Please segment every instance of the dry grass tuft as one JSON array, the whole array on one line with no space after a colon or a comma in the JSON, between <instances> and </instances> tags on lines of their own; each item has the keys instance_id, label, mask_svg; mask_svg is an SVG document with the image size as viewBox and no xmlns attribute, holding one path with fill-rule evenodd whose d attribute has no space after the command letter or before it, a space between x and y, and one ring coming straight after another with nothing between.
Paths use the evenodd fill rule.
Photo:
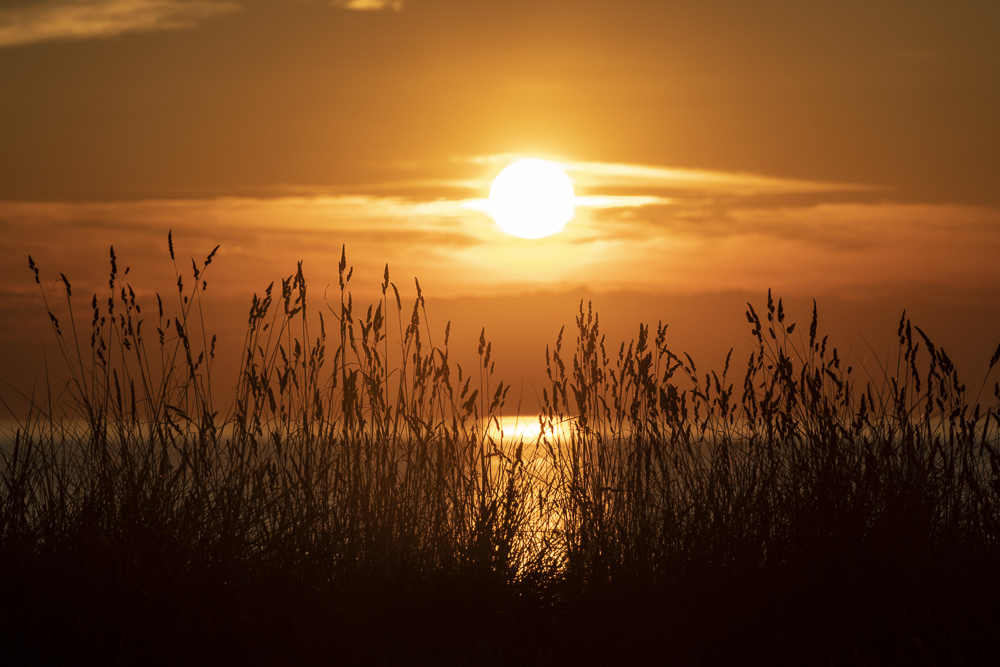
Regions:
<instances>
[{"instance_id":1,"label":"dry grass tuft","mask_svg":"<svg viewBox=\"0 0 1000 667\"><path fill-rule=\"evenodd\" d=\"M464 369L449 362L449 327L435 346L421 293L405 311L386 266L379 303L355 309L346 252L339 262L339 296L317 309L309 303L302 269L253 298L232 405L214 406L211 379L217 341L205 331L202 300L215 250L178 277L171 311L158 294L155 314L145 314L112 249L108 294L91 300L90 332L79 328L67 277L65 313L45 302L66 376L17 428L0 473L0 635L11 654L27 662L126 663L315 662L336 652L348 662L563 662L617 659L700 662L987 662L1000 654L991 629L1000 618L1000 384L990 402L969 395L948 355L902 315L896 364L864 387L819 330L815 302L807 340L768 293L765 322L750 303L746 314L756 342L738 386L728 356L722 374L699 372L692 358L669 349L666 325L640 326L636 340L608 354L597 314L581 305L572 349L560 336L546 356L548 378L539 439L526 441L498 436L509 387L493 378L492 345L480 334L478 368Z\"/></svg>"}]
</instances>

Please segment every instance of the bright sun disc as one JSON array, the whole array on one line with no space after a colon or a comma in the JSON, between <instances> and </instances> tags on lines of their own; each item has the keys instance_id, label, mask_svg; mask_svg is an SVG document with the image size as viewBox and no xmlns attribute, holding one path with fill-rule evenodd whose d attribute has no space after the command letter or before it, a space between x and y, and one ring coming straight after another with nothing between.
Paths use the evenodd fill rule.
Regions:
<instances>
[{"instance_id":1,"label":"bright sun disc","mask_svg":"<svg viewBox=\"0 0 1000 667\"><path fill-rule=\"evenodd\" d=\"M561 230L573 218L575 206L575 193L571 179L555 163L535 158L517 160L508 166L493 180L488 201L488 213L507 234L527 239L536 239L551 235Z\"/></svg>"}]
</instances>

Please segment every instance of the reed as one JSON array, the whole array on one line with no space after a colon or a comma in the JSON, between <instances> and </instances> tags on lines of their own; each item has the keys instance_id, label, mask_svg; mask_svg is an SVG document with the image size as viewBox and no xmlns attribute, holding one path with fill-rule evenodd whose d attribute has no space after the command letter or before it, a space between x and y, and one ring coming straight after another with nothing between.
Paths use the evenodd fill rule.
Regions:
<instances>
[{"instance_id":1,"label":"reed","mask_svg":"<svg viewBox=\"0 0 1000 667\"><path fill-rule=\"evenodd\" d=\"M89 333L74 313L71 282L64 276L65 309L45 303L62 362L50 393L17 424L0 473L0 556L7 574L0 584L0 637L13 654L29 662L297 663L321 660L335 652L349 662L588 662L598 659L772 662L986 662L1000 655L990 629L1000 618L1000 425L1000 383L970 395L947 354L902 315L897 358L863 380L820 332L815 301L808 334L787 320L782 300L746 312L756 346L737 385L731 350L721 373L699 371L691 358L668 347L666 325L640 326L636 339L608 354L596 312L581 304L572 348L561 333L545 355L548 378L537 440L501 437L500 427L509 387L493 377L492 344L481 333L477 368L465 369L449 360L450 324L441 335L431 331L419 282L413 308L405 308L386 267L377 304L355 309L346 252L338 266L339 294L314 307L302 269L252 298L237 380L228 406L216 406L211 380L217 342L204 328L204 295L215 250L182 274L168 235L177 291L147 315L112 250L107 297L92 296Z\"/></svg>"}]
</instances>

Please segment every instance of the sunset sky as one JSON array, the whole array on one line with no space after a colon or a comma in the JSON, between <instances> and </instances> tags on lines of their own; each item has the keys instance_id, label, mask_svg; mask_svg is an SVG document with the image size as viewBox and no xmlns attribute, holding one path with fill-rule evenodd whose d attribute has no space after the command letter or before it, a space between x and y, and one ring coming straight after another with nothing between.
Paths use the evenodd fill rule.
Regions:
<instances>
[{"instance_id":1,"label":"sunset sky","mask_svg":"<svg viewBox=\"0 0 1000 667\"><path fill-rule=\"evenodd\" d=\"M175 279L165 242L171 228L180 258L199 258L221 245L208 282L209 328L226 341L239 342L252 295L292 272L300 258L316 298L332 283L343 244L355 269L354 292L362 303L375 299L385 263L406 298L419 277L434 330L453 320L452 346L469 357L485 325L503 379L519 387L528 410L540 391L545 346L569 325L581 299L593 299L613 342L632 336L639 323L669 322L669 342L718 367L729 348L748 346L745 301L763 305L769 287L790 304L792 317L806 325L816 298L822 327L867 365L886 356L903 309L979 382L1000 333L1000 2L727 2L482 0L3 0L0 15L0 377L22 388L44 377L40 340L52 339L26 256L38 262L50 302L61 300L60 271L71 280L84 312L92 293L107 289L108 248L112 245L142 298L171 291ZM578 201L575 218L558 234L534 241L507 236L482 210L493 176L518 157L541 157L559 163L575 184Z\"/></svg>"}]
</instances>

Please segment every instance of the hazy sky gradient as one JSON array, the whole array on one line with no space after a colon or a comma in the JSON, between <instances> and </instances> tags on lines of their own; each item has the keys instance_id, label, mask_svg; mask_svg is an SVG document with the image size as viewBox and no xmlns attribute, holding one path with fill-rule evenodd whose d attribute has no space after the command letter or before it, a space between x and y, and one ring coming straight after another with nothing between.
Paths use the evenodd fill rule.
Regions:
<instances>
[{"instance_id":1,"label":"hazy sky gradient","mask_svg":"<svg viewBox=\"0 0 1000 667\"><path fill-rule=\"evenodd\" d=\"M53 279L65 272L84 294L101 290L112 243L141 295L168 289L175 277L164 252L167 230L194 256L221 244L210 288L224 335L237 342L251 295L304 263L314 289L334 283L341 246L347 245L359 294L374 295L387 262L401 287L419 277L426 293L474 339L483 319L502 331L512 355L504 369L524 378L583 296L605 300L624 336L638 321L689 319L683 340L711 352L746 339L741 303L774 289L810 309L812 297L838 305L843 336L868 335L907 308L923 317L970 366L1000 338L1000 39L1000 6L995 2L847 2L823 7L796 2L503 1L411 0L14 0L0 8L0 313L6 322L0 366L3 379L37 377L38 339L48 324L25 262L31 253L49 278L42 288L58 294ZM481 210L492 177L515 157L531 155L560 161L577 185L578 216L555 237L530 242L505 236ZM494 311L520 298L516 328Z\"/></svg>"},{"instance_id":2,"label":"hazy sky gradient","mask_svg":"<svg viewBox=\"0 0 1000 667\"><path fill-rule=\"evenodd\" d=\"M450 157L540 152L572 159L745 172L784 178L861 183L889 188L893 199L999 204L1000 157L999 9L995 2L849 2L821 8L796 2L573 2L415 0L398 11L347 11L328 2L261 0L232 3L174 0L105 0L97 2L22 2L6 9L0 25L11 24L11 15L93 16L112 6L134 7L134 15L185 29L131 32L81 41L55 40L0 48L0 124L0 197L9 198L178 196L247 193L280 184L324 186L398 179L411 167L448 174Z\"/></svg>"}]
</instances>

